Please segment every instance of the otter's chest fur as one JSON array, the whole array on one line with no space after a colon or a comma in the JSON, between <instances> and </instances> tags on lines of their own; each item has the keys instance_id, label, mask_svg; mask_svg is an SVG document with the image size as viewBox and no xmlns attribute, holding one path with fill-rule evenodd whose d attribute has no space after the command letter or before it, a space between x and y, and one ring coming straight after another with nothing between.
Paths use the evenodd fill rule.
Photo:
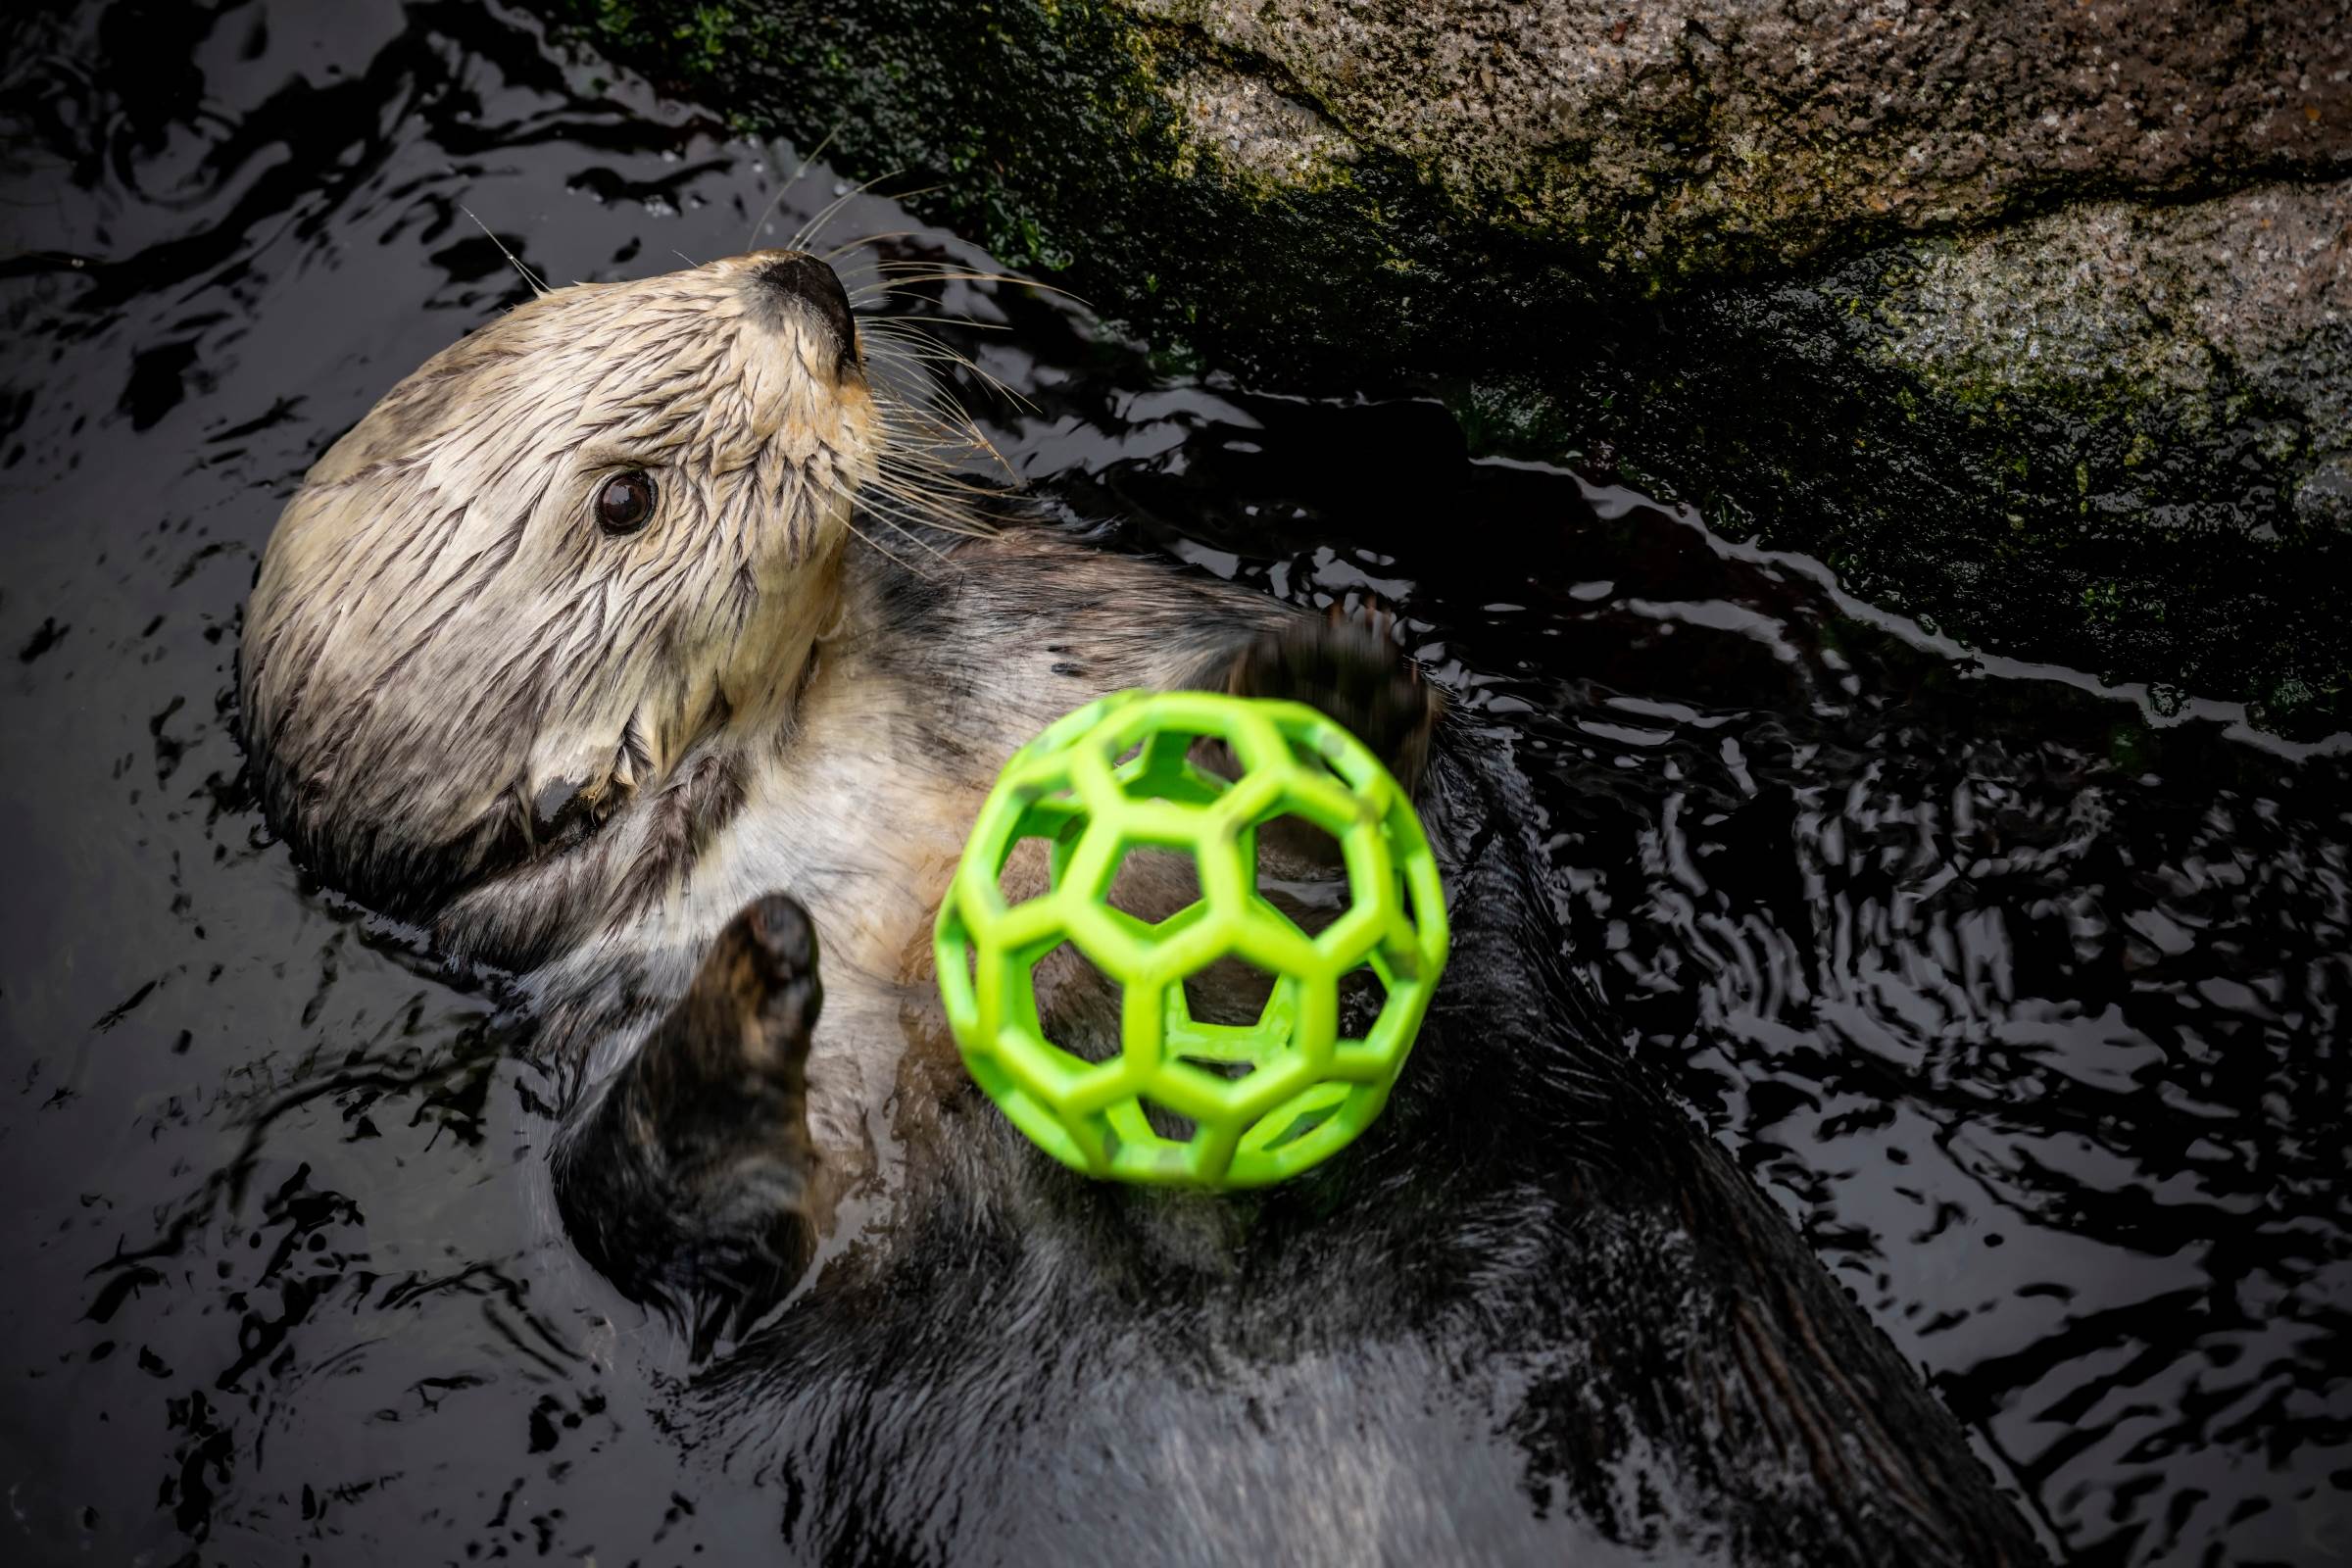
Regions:
<instances>
[{"instance_id":1,"label":"otter's chest fur","mask_svg":"<svg viewBox=\"0 0 2352 1568\"><path fill-rule=\"evenodd\" d=\"M690 872L628 922L608 928L531 978L540 995L560 1002L593 1083L637 1050L657 1010L683 993L710 943L729 918L763 894L786 888L808 908L822 956L824 1007L808 1059L808 1129L834 1184L865 1173L899 1146L885 1119L903 1080L954 1066L931 968L931 923L986 794L1009 754L1066 711L1116 689L1196 685L1250 639L1296 616L1279 605L1036 531L1016 531L898 559L853 548L842 567L840 613L818 645L788 722L736 756L738 801L720 827L693 849ZM1072 993L1087 977L1057 976L1063 1019L1081 1031L1115 1017Z\"/></svg>"}]
</instances>

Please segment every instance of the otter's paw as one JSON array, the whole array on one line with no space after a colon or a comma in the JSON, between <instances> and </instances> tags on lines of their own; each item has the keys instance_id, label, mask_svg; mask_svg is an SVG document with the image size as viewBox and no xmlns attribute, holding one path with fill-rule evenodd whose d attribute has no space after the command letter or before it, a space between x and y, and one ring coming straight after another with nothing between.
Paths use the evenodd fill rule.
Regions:
<instances>
[{"instance_id":1,"label":"otter's paw","mask_svg":"<svg viewBox=\"0 0 2352 1568\"><path fill-rule=\"evenodd\" d=\"M804 906L788 896L771 893L741 910L713 941L689 991L661 1032L676 1036L672 1045L705 1059L706 1069L720 1079L744 1072L774 1080L772 1087L798 1095L804 1088L804 1072L811 1033L822 1005L814 928Z\"/></svg>"},{"instance_id":2,"label":"otter's paw","mask_svg":"<svg viewBox=\"0 0 2352 1568\"><path fill-rule=\"evenodd\" d=\"M1228 672L1227 689L1235 695L1287 699L1308 703L1347 727L1378 755L1410 794L1417 794L1434 727L1443 710L1443 699L1393 641L1394 616L1374 606L1347 615L1336 605L1326 618L1302 619L1259 638L1237 656Z\"/></svg>"},{"instance_id":3,"label":"otter's paw","mask_svg":"<svg viewBox=\"0 0 2352 1568\"><path fill-rule=\"evenodd\" d=\"M806 1119L806 1065L822 1000L814 927L799 903L776 894L748 906L715 938L689 987L559 1149L554 1169L557 1201L575 1244L589 1261L630 1297L677 1308L695 1321L698 1350L728 1324L748 1321L798 1278L814 1247L811 1199L816 1164Z\"/></svg>"}]
</instances>

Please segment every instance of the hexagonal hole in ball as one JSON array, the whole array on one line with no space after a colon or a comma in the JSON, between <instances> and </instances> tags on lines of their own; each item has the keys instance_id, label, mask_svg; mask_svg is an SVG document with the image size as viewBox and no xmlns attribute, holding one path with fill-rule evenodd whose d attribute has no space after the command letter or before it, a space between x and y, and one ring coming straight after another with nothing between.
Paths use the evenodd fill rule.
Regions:
<instances>
[{"instance_id":1,"label":"hexagonal hole in ball","mask_svg":"<svg viewBox=\"0 0 2352 1568\"><path fill-rule=\"evenodd\" d=\"M1375 1045L1374 1034L1391 999L1391 990L1376 963L1368 961L1339 977L1339 1035L1333 1059L1339 1075L1352 1082L1371 1082L1386 1074L1398 1043L1394 1029L1382 1045ZM1401 1043L1410 1047L1409 1035Z\"/></svg>"},{"instance_id":2,"label":"hexagonal hole in ball","mask_svg":"<svg viewBox=\"0 0 2352 1568\"><path fill-rule=\"evenodd\" d=\"M1120 857L1104 901L1110 907L1156 928L1200 904L1201 897L1197 859L1191 850L1147 844L1129 844Z\"/></svg>"},{"instance_id":3,"label":"hexagonal hole in ball","mask_svg":"<svg viewBox=\"0 0 2352 1568\"><path fill-rule=\"evenodd\" d=\"M1348 784L1333 767L1328 758L1317 748L1303 741L1294 740L1290 744L1291 754L1298 765L1314 776L1334 782L1345 788Z\"/></svg>"},{"instance_id":4,"label":"hexagonal hole in ball","mask_svg":"<svg viewBox=\"0 0 2352 1568\"><path fill-rule=\"evenodd\" d=\"M1325 1082L1314 1086L1267 1117L1246 1137L1246 1141L1270 1152L1282 1149L1316 1131L1342 1107L1350 1092L1350 1085L1338 1082Z\"/></svg>"},{"instance_id":5,"label":"hexagonal hole in ball","mask_svg":"<svg viewBox=\"0 0 2352 1568\"><path fill-rule=\"evenodd\" d=\"M1053 883L1057 850L1064 857L1086 829L1088 819L1084 808L1066 791L1032 803L1023 814L1016 837L995 881L1007 907L1048 893Z\"/></svg>"},{"instance_id":6,"label":"hexagonal hole in ball","mask_svg":"<svg viewBox=\"0 0 2352 1568\"><path fill-rule=\"evenodd\" d=\"M1031 980L1038 1006L1040 1030L1046 1040L1063 1054L1093 1064L1107 1060L1121 1050L1123 988L1067 940L1056 943L1031 965Z\"/></svg>"},{"instance_id":7,"label":"hexagonal hole in ball","mask_svg":"<svg viewBox=\"0 0 2352 1568\"><path fill-rule=\"evenodd\" d=\"M1176 1143L1190 1143L1198 1131L1198 1124L1192 1119L1166 1107L1148 1098L1139 1097L1138 1103L1150 1128L1160 1137Z\"/></svg>"},{"instance_id":8,"label":"hexagonal hole in ball","mask_svg":"<svg viewBox=\"0 0 2352 1568\"><path fill-rule=\"evenodd\" d=\"M1257 852L1257 884L1260 895L1311 936L1319 932L1348 909L1350 896L1343 849L1339 838L1325 825L1294 812L1283 811L1259 823L1255 829Z\"/></svg>"},{"instance_id":9,"label":"hexagonal hole in ball","mask_svg":"<svg viewBox=\"0 0 2352 1568\"><path fill-rule=\"evenodd\" d=\"M1238 956L1226 956L1185 977L1180 986L1184 1015L1169 1017L1166 1051L1171 1058L1230 1082L1249 1077L1265 1058L1288 1046L1290 997L1280 991L1283 983L1278 976Z\"/></svg>"},{"instance_id":10,"label":"hexagonal hole in ball","mask_svg":"<svg viewBox=\"0 0 2352 1568\"><path fill-rule=\"evenodd\" d=\"M1376 968L1367 962L1340 976L1339 995L1341 1037L1344 1041L1358 1042L1363 1040L1388 1002L1390 992Z\"/></svg>"},{"instance_id":11,"label":"hexagonal hole in ball","mask_svg":"<svg viewBox=\"0 0 2352 1568\"><path fill-rule=\"evenodd\" d=\"M1203 807L1214 802L1238 773L1222 739L1178 728L1156 731L1120 754L1112 765L1124 793L1134 799L1166 800L1182 806Z\"/></svg>"}]
</instances>

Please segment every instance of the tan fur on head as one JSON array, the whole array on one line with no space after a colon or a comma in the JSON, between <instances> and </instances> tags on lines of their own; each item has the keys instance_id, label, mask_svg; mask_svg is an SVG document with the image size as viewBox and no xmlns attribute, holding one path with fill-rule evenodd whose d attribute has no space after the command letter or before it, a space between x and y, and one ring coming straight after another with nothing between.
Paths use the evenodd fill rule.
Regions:
<instances>
[{"instance_id":1,"label":"tan fur on head","mask_svg":"<svg viewBox=\"0 0 2352 1568\"><path fill-rule=\"evenodd\" d=\"M425 914L487 874L552 858L569 882L590 877L614 892L728 793L716 743L730 728L774 732L833 605L831 584L854 495L874 473L878 423L844 305L785 290L769 270L815 266L771 251L642 281L575 286L545 294L452 346L408 377L321 459L279 518L248 608L240 679L245 732L270 817L325 877L382 907ZM601 527L594 502L608 478L641 467L659 489L651 522L624 536ZM619 813L641 818L596 836L593 856L549 858L550 842ZM556 934L515 930L482 946L497 950Z\"/></svg>"}]
</instances>

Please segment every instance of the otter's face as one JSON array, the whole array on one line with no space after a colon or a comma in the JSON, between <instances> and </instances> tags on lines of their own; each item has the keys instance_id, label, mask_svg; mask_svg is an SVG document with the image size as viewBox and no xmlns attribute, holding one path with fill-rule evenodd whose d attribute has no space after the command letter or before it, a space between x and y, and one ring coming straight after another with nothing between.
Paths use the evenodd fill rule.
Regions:
<instances>
[{"instance_id":1,"label":"otter's face","mask_svg":"<svg viewBox=\"0 0 2352 1568\"><path fill-rule=\"evenodd\" d=\"M495 878L542 874L568 856L564 877L646 878L659 846L683 824L648 817L623 836L604 831L634 806L708 813L719 796L709 765L730 730L771 729L783 717L833 599L833 576L854 494L873 471L876 417L847 299L829 267L803 254L767 251L639 282L572 286L546 294L450 347L402 382L317 464L278 520L248 608L240 675L246 736L270 817L324 877L382 907L421 915Z\"/></svg>"}]
</instances>

